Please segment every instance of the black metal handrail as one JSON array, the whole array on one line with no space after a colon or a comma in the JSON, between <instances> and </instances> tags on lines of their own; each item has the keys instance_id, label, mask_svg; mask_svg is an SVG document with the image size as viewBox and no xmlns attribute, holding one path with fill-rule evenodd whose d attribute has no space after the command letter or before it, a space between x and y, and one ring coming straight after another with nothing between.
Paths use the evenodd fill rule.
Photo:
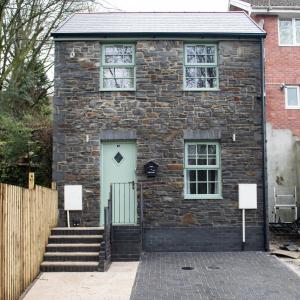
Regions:
<instances>
[{"instance_id":1,"label":"black metal handrail","mask_svg":"<svg viewBox=\"0 0 300 300\"><path fill-rule=\"evenodd\" d=\"M112 237L112 186L110 186L110 190L108 202L107 206L104 209L104 229L105 237L104 235L105 241L105 259L107 260L108 258L111 245Z\"/></svg>"},{"instance_id":2,"label":"black metal handrail","mask_svg":"<svg viewBox=\"0 0 300 300\"><path fill-rule=\"evenodd\" d=\"M108 202L108 206L104 208L104 216L105 220L104 224L105 238L106 243L112 244L113 239L113 225L140 225L141 241L141 246L143 250L144 216L144 206L143 191L143 187L142 183L137 183L133 181L131 182L124 182L112 183L110 186L110 190ZM139 209L139 215L138 212L138 207Z\"/></svg>"}]
</instances>

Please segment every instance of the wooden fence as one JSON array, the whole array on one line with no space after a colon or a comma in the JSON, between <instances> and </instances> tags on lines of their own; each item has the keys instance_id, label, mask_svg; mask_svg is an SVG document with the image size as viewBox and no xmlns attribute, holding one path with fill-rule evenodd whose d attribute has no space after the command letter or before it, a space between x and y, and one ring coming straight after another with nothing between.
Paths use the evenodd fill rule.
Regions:
<instances>
[{"instance_id":1,"label":"wooden fence","mask_svg":"<svg viewBox=\"0 0 300 300\"><path fill-rule=\"evenodd\" d=\"M21 294L39 273L40 264L41 264L51 228L57 225L57 190L37 186L33 189L26 189L10 185L0 184L0 300L13 300L18 299Z\"/></svg>"}]
</instances>

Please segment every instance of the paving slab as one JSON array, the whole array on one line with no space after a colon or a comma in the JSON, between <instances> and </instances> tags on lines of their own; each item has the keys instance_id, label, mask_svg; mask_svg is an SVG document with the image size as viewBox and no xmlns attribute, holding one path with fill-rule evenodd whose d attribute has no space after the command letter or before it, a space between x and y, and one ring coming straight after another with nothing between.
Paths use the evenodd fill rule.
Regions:
<instances>
[{"instance_id":1,"label":"paving slab","mask_svg":"<svg viewBox=\"0 0 300 300\"><path fill-rule=\"evenodd\" d=\"M41 273L35 282L21 299L30 300L112 300L129 300L139 262L114 262L107 272L57 272Z\"/></svg>"},{"instance_id":2,"label":"paving slab","mask_svg":"<svg viewBox=\"0 0 300 300\"><path fill-rule=\"evenodd\" d=\"M263 252L235 252L189 253L182 252L180 253L144 253L139 267L134 286L132 291L131 300L203 300L296 300L300 300L300 277L275 257ZM182 267L186 267L193 270L183 270Z\"/></svg>"}]
</instances>

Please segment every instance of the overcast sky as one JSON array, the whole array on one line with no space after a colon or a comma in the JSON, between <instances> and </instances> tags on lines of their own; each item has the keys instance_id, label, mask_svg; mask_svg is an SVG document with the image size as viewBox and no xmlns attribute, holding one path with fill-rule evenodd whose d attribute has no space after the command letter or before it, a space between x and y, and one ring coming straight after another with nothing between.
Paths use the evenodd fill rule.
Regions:
<instances>
[{"instance_id":1,"label":"overcast sky","mask_svg":"<svg viewBox=\"0 0 300 300\"><path fill-rule=\"evenodd\" d=\"M111 8L118 8L124 11L227 11L228 0L102 0L104 6ZM107 9L99 7L99 11L107 11ZM112 9L111 11L117 11Z\"/></svg>"}]
</instances>

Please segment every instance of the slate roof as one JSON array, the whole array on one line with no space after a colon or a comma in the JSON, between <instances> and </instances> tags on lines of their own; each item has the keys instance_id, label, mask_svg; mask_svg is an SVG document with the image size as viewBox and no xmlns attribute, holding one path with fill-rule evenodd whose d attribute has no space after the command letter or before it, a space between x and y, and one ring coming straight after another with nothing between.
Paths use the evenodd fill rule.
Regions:
<instances>
[{"instance_id":1,"label":"slate roof","mask_svg":"<svg viewBox=\"0 0 300 300\"><path fill-rule=\"evenodd\" d=\"M150 35L154 36L193 35L234 35L257 36L264 36L265 32L261 29L243 12L216 12L212 13L202 12L163 13L135 12L111 12L109 13L81 13L75 14L65 22L52 34L54 37L97 36L102 36L106 37L113 36L139 36Z\"/></svg>"},{"instance_id":2,"label":"slate roof","mask_svg":"<svg viewBox=\"0 0 300 300\"><path fill-rule=\"evenodd\" d=\"M275 7L300 7L300 0L241 0L243 1L251 4L253 8L254 7L261 7L259 8L266 7L270 7L268 6Z\"/></svg>"}]
</instances>

